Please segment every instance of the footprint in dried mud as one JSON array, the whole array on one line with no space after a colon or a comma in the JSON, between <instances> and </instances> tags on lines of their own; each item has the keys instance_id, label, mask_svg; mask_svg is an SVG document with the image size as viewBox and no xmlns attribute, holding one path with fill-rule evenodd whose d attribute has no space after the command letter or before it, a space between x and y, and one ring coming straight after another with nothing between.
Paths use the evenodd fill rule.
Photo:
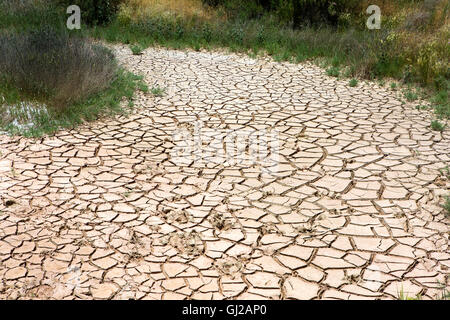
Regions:
<instances>
[{"instance_id":1,"label":"footprint in dried mud","mask_svg":"<svg viewBox=\"0 0 450 320\"><path fill-rule=\"evenodd\" d=\"M217 270L222 274L232 276L234 277L238 275L241 270L243 269L244 265L242 262L235 258L231 257L227 257L227 258L220 259L216 261L215 261L214 265Z\"/></svg>"},{"instance_id":2,"label":"footprint in dried mud","mask_svg":"<svg viewBox=\"0 0 450 320\"><path fill-rule=\"evenodd\" d=\"M271 234L282 234L278 228L272 223L266 223L264 224L258 228L258 232L262 235Z\"/></svg>"},{"instance_id":3,"label":"footprint in dried mud","mask_svg":"<svg viewBox=\"0 0 450 320\"><path fill-rule=\"evenodd\" d=\"M362 279L361 280L361 275L356 273L349 273L349 271L345 270L343 270L344 274L343 280L350 284L356 284L360 283Z\"/></svg>"},{"instance_id":4,"label":"footprint in dried mud","mask_svg":"<svg viewBox=\"0 0 450 320\"><path fill-rule=\"evenodd\" d=\"M185 224L191 221L192 219L191 215L186 212L187 211L181 210L169 210L165 217L166 217L167 222L172 223Z\"/></svg>"},{"instance_id":5,"label":"footprint in dried mud","mask_svg":"<svg viewBox=\"0 0 450 320\"><path fill-rule=\"evenodd\" d=\"M229 218L224 217L222 213L214 211L209 217L208 220L214 228L215 228L220 231L226 231L232 228L234 225L233 221Z\"/></svg>"},{"instance_id":6,"label":"footprint in dried mud","mask_svg":"<svg viewBox=\"0 0 450 320\"><path fill-rule=\"evenodd\" d=\"M204 245L202 240L197 232L193 231L191 232L181 232L171 235L168 240L168 244L177 250L181 254L185 254L191 256L197 256L203 254L204 250Z\"/></svg>"}]
</instances>

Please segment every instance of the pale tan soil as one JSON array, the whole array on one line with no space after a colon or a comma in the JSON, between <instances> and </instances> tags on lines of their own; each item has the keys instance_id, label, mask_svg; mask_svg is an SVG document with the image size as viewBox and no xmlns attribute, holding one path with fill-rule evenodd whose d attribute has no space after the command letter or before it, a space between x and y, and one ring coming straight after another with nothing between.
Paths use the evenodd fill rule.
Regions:
<instances>
[{"instance_id":1,"label":"pale tan soil","mask_svg":"<svg viewBox=\"0 0 450 320\"><path fill-rule=\"evenodd\" d=\"M184 52L152 48L135 57L126 46L117 46L119 61L132 71L143 74L150 87L157 84L168 89L164 98L141 93L136 99L136 109L130 116L103 120L41 139L0 136L0 298L51 298L222 299L226 298L253 299L352 299L397 298L401 290L410 297L421 292L423 299L438 297L442 291L438 282L448 284L449 250L449 221L440 205L449 191L450 183L438 170L449 164L450 131L436 132L430 130L430 114L400 103L392 92L368 83L351 89L346 82L324 76L323 70L311 65L293 65L218 53ZM205 142L199 159L176 157L175 148L188 138L174 138L174 133L196 134L195 120L202 120L204 132L222 137L231 132L243 133L257 130L279 141L279 163L233 163L217 152L225 146Z\"/></svg>"}]
</instances>

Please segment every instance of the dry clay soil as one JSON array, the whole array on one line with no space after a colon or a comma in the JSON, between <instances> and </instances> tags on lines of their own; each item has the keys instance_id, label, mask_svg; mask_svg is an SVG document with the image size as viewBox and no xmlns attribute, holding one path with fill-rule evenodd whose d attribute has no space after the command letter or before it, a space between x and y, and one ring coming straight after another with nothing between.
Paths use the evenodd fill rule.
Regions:
<instances>
[{"instance_id":1,"label":"dry clay soil","mask_svg":"<svg viewBox=\"0 0 450 320\"><path fill-rule=\"evenodd\" d=\"M118 59L128 69L144 76L148 85L168 88L162 97L140 92L136 97L134 110L127 116L104 119L39 139L0 136L0 299L129 299L397 299L401 294L413 297L420 293L422 299L438 299L449 286L449 221L442 207L443 196L449 193L450 181L438 170L449 164L450 129L441 133L430 129L431 114L402 103L393 92L369 82L350 88L347 81L325 76L323 70L311 64L278 63L263 58L256 60L233 54L181 51L151 48L136 56L126 46L114 46Z\"/></svg>"}]
</instances>

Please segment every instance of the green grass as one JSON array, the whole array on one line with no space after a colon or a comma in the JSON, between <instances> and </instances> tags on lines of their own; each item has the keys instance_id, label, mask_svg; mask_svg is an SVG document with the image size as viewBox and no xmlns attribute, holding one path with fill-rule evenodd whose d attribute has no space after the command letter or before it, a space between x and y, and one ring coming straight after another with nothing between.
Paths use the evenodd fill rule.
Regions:
<instances>
[{"instance_id":1,"label":"green grass","mask_svg":"<svg viewBox=\"0 0 450 320\"><path fill-rule=\"evenodd\" d=\"M157 97L161 97L165 95L166 91L166 89L164 88L158 87L160 86L156 86L154 87L150 90L151 94Z\"/></svg>"},{"instance_id":2,"label":"green grass","mask_svg":"<svg viewBox=\"0 0 450 320\"><path fill-rule=\"evenodd\" d=\"M141 55L144 49L141 45L137 44L139 45L134 45L130 46L130 50L132 51L133 55Z\"/></svg>"},{"instance_id":3,"label":"green grass","mask_svg":"<svg viewBox=\"0 0 450 320\"><path fill-rule=\"evenodd\" d=\"M358 43L358 39L369 39L375 36L362 31L346 32L342 31L338 32L327 27L320 29L307 28L293 32L289 28L277 25L273 19L241 21L232 20L215 24L206 24L199 20L194 19L187 21L165 17L156 17L150 16L142 21L122 21L118 20L107 26L90 29L90 35L112 42L131 43L139 43L143 48L156 44L172 48L182 48L189 47L195 50L219 48L228 48L232 51L250 53L266 53L274 57L278 61L289 61L293 59L297 62L319 58L324 58L331 64L337 60L339 64L354 64L353 74L359 74L363 71L358 66L365 57L364 49L358 46L358 50L350 50L353 41ZM331 42L330 34L334 34Z\"/></svg>"},{"instance_id":4,"label":"green grass","mask_svg":"<svg viewBox=\"0 0 450 320\"><path fill-rule=\"evenodd\" d=\"M439 131L441 132L445 129L445 125L441 123L437 120L433 120L431 123L431 129L435 131Z\"/></svg>"},{"instance_id":5,"label":"green grass","mask_svg":"<svg viewBox=\"0 0 450 320\"><path fill-rule=\"evenodd\" d=\"M412 90L413 89L409 89L404 92L404 96L407 101L410 102L416 101L419 97L417 92Z\"/></svg>"},{"instance_id":6,"label":"green grass","mask_svg":"<svg viewBox=\"0 0 450 320\"><path fill-rule=\"evenodd\" d=\"M390 86L390 87L392 90L396 90L397 88L397 83L393 82L392 82Z\"/></svg>"},{"instance_id":7,"label":"green grass","mask_svg":"<svg viewBox=\"0 0 450 320\"><path fill-rule=\"evenodd\" d=\"M428 106L424 105L417 105L416 108L418 110L427 110L428 108Z\"/></svg>"},{"instance_id":8,"label":"green grass","mask_svg":"<svg viewBox=\"0 0 450 320\"><path fill-rule=\"evenodd\" d=\"M349 82L349 86L352 87L356 87L358 84L358 80L356 79L351 79Z\"/></svg>"},{"instance_id":9,"label":"green grass","mask_svg":"<svg viewBox=\"0 0 450 320\"><path fill-rule=\"evenodd\" d=\"M57 29L66 29L66 24L65 17L66 19L65 11L60 8L56 8L50 1L44 5L31 6L27 6L22 10L11 12L7 2L12 0L0 0L0 25L3 30L9 30L13 29L21 32L38 29L50 25ZM79 32L78 30L73 32Z\"/></svg>"},{"instance_id":10,"label":"green grass","mask_svg":"<svg viewBox=\"0 0 450 320\"><path fill-rule=\"evenodd\" d=\"M30 115L19 113L23 110L16 108L16 114L14 118L29 121L33 123L31 127L17 125L17 123L0 120L0 130L15 135L22 135L28 137L39 137L45 134L51 134L60 129L70 129L86 121L90 121L98 119L103 116L110 116L116 114L125 114L128 110L120 105L120 101L125 97L128 102L128 107L132 106L132 100L135 90L141 90L147 93L148 89L144 83L141 76L137 76L120 68L115 80L111 84L109 88L82 101L60 111L49 109L45 112L43 108L39 108Z\"/></svg>"},{"instance_id":11,"label":"green grass","mask_svg":"<svg viewBox=\"0 0 450 320\"><path fill-rule=\"evenodd\" d=\"M401 289L398 293L398 299L401 300L422 300L422 298L420 294L418 294L414 297L410 297L407 293L405 294L403 287L403 285Z\"/></svg>"},{"instance_id":12,"label":"green grass","mask_svg":"<svg viewBox=\"0 0 450 320\"><path fill-rule=\"evenodd\" d=\"M450 195L449 195L445 197L445 202L443 206L443 207L446 211L446 215L449 216L450 216Z\"/></svg>"},{"instance_id":13,"label":"green grass","mask_svg":"<svg viewBox=\"0 0 450 320\"><path fill-rule=\"evenodd\" d=\"M439 91L432 97L431 101L434 107L435 112L439 119L450 119L450 105L448 97L449 90L450 86L448 82L447 84L447 88Z\"/></svg>"},{"instance_id":14,"label":"green grass","mask_svg":"<svg viewBox=\"0 0 450 320\"><path fill-rule=\"evenodd\" d=\"M335 77L339 77L340 73L340 71L338 67L333 67L335 66L328 68L326 71L327 75L330 76Z\"/></svg>"}]
</instances>

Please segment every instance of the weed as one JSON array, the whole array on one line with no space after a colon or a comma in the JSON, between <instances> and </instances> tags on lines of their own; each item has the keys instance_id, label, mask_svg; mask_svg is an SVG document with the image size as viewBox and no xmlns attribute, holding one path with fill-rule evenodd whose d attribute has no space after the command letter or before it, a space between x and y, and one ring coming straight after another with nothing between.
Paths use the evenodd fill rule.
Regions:
<instances>
[{"instance_id":1,"label":"weed","mask_svg":"<svg viewBox=\"0 0 450 320\"><path fill-rule=\"evenodd\" d=\"M439 118L450 119L450 105L448 97L449 87L450 87L448 83L447 84L447 89L443 89L436 93L434 97L431 100L434 105L435 112L436 114Z\"/></svg>"},{"instance_id":2,"label":"weed","mask_svg":"<svg viewBox=\"0 0 450 320\"><path fill-rule=\"evenodd\" d=\"M401 289L398 293L398 299L401 300L422 300L422 298L420 294L418 294L414 297L409 297L407 293L405 294L403 287L403 285Z\"/></svg>"},{"instance_id":3,"label":"weed","mask_svg":"<svg viewBox=\"0 0 450 320\"><path fill-rule=\"evenodd\" d=\"M418 99L418 95L417 92L415 92L410 89L409 89L405 91L404 94L405 99L409 102L412 102Z\"/></svg>"},{"instance_id":4,"label":"weed","mask_svg":"<svg viewBox=\"0 0 450 320\"><path fill-rule=\"evenodd\" d=\"M130 46L130 50L131 50L133 55L141 55L144 49L142 45L136 44L138 45L134 45Z\"/></svg>"},{"instance_id":5,"label":"weed","mask_svg":"<svg viewBox=\"0 0 450 320\"><path fill-rule=\"evenodd\" d=\"M351 79L349 82L349 86L352 87L356 87L358 84L358 80L354 79Z\"/></svg>"},{"instance_id":6,"label":"weed","mask_svg":"<svg viewBox=\"0 0 450 320\"><path fill-rule=\"evenodd\" d=\"M159 87L161 86L156 86L154 87L150 90L151 94L157 97L161 97L165 95L166 91L166 89L164 88Z\"/></svg>"},{"instance_id":7,"label":"weed","mask_svg":"<svg viewBox=\"0 0 450 320\"><path fill-rule=\"evenodd\" d=\"M328 76L337 77L339 77L340 73L340 71L338 67L331 67L327 69L326 72Z\"/></svg>"},{"instance_id":8,"label":"weed","mask_svg":"<svg viewBox=\"0 0 450 320\"><path fill-rule=\"evenodd\" d=\"M445 125L441 123L437 120L433 120L431 123L431 129L435 131L439 131L441 132L445 129Z\"/></svg>"},{"instance_id":9,"label":"weed","mask_svg":"<svg viewBox=\"0 0 450 320\"><path fill-rule=\"evenodd\" d=\"M448 196L445 196L445 202L443 206L443 207L446 211L446 215L449 216L450 216L450 195L446 195Z\"/></svg>"}]
</instances>

